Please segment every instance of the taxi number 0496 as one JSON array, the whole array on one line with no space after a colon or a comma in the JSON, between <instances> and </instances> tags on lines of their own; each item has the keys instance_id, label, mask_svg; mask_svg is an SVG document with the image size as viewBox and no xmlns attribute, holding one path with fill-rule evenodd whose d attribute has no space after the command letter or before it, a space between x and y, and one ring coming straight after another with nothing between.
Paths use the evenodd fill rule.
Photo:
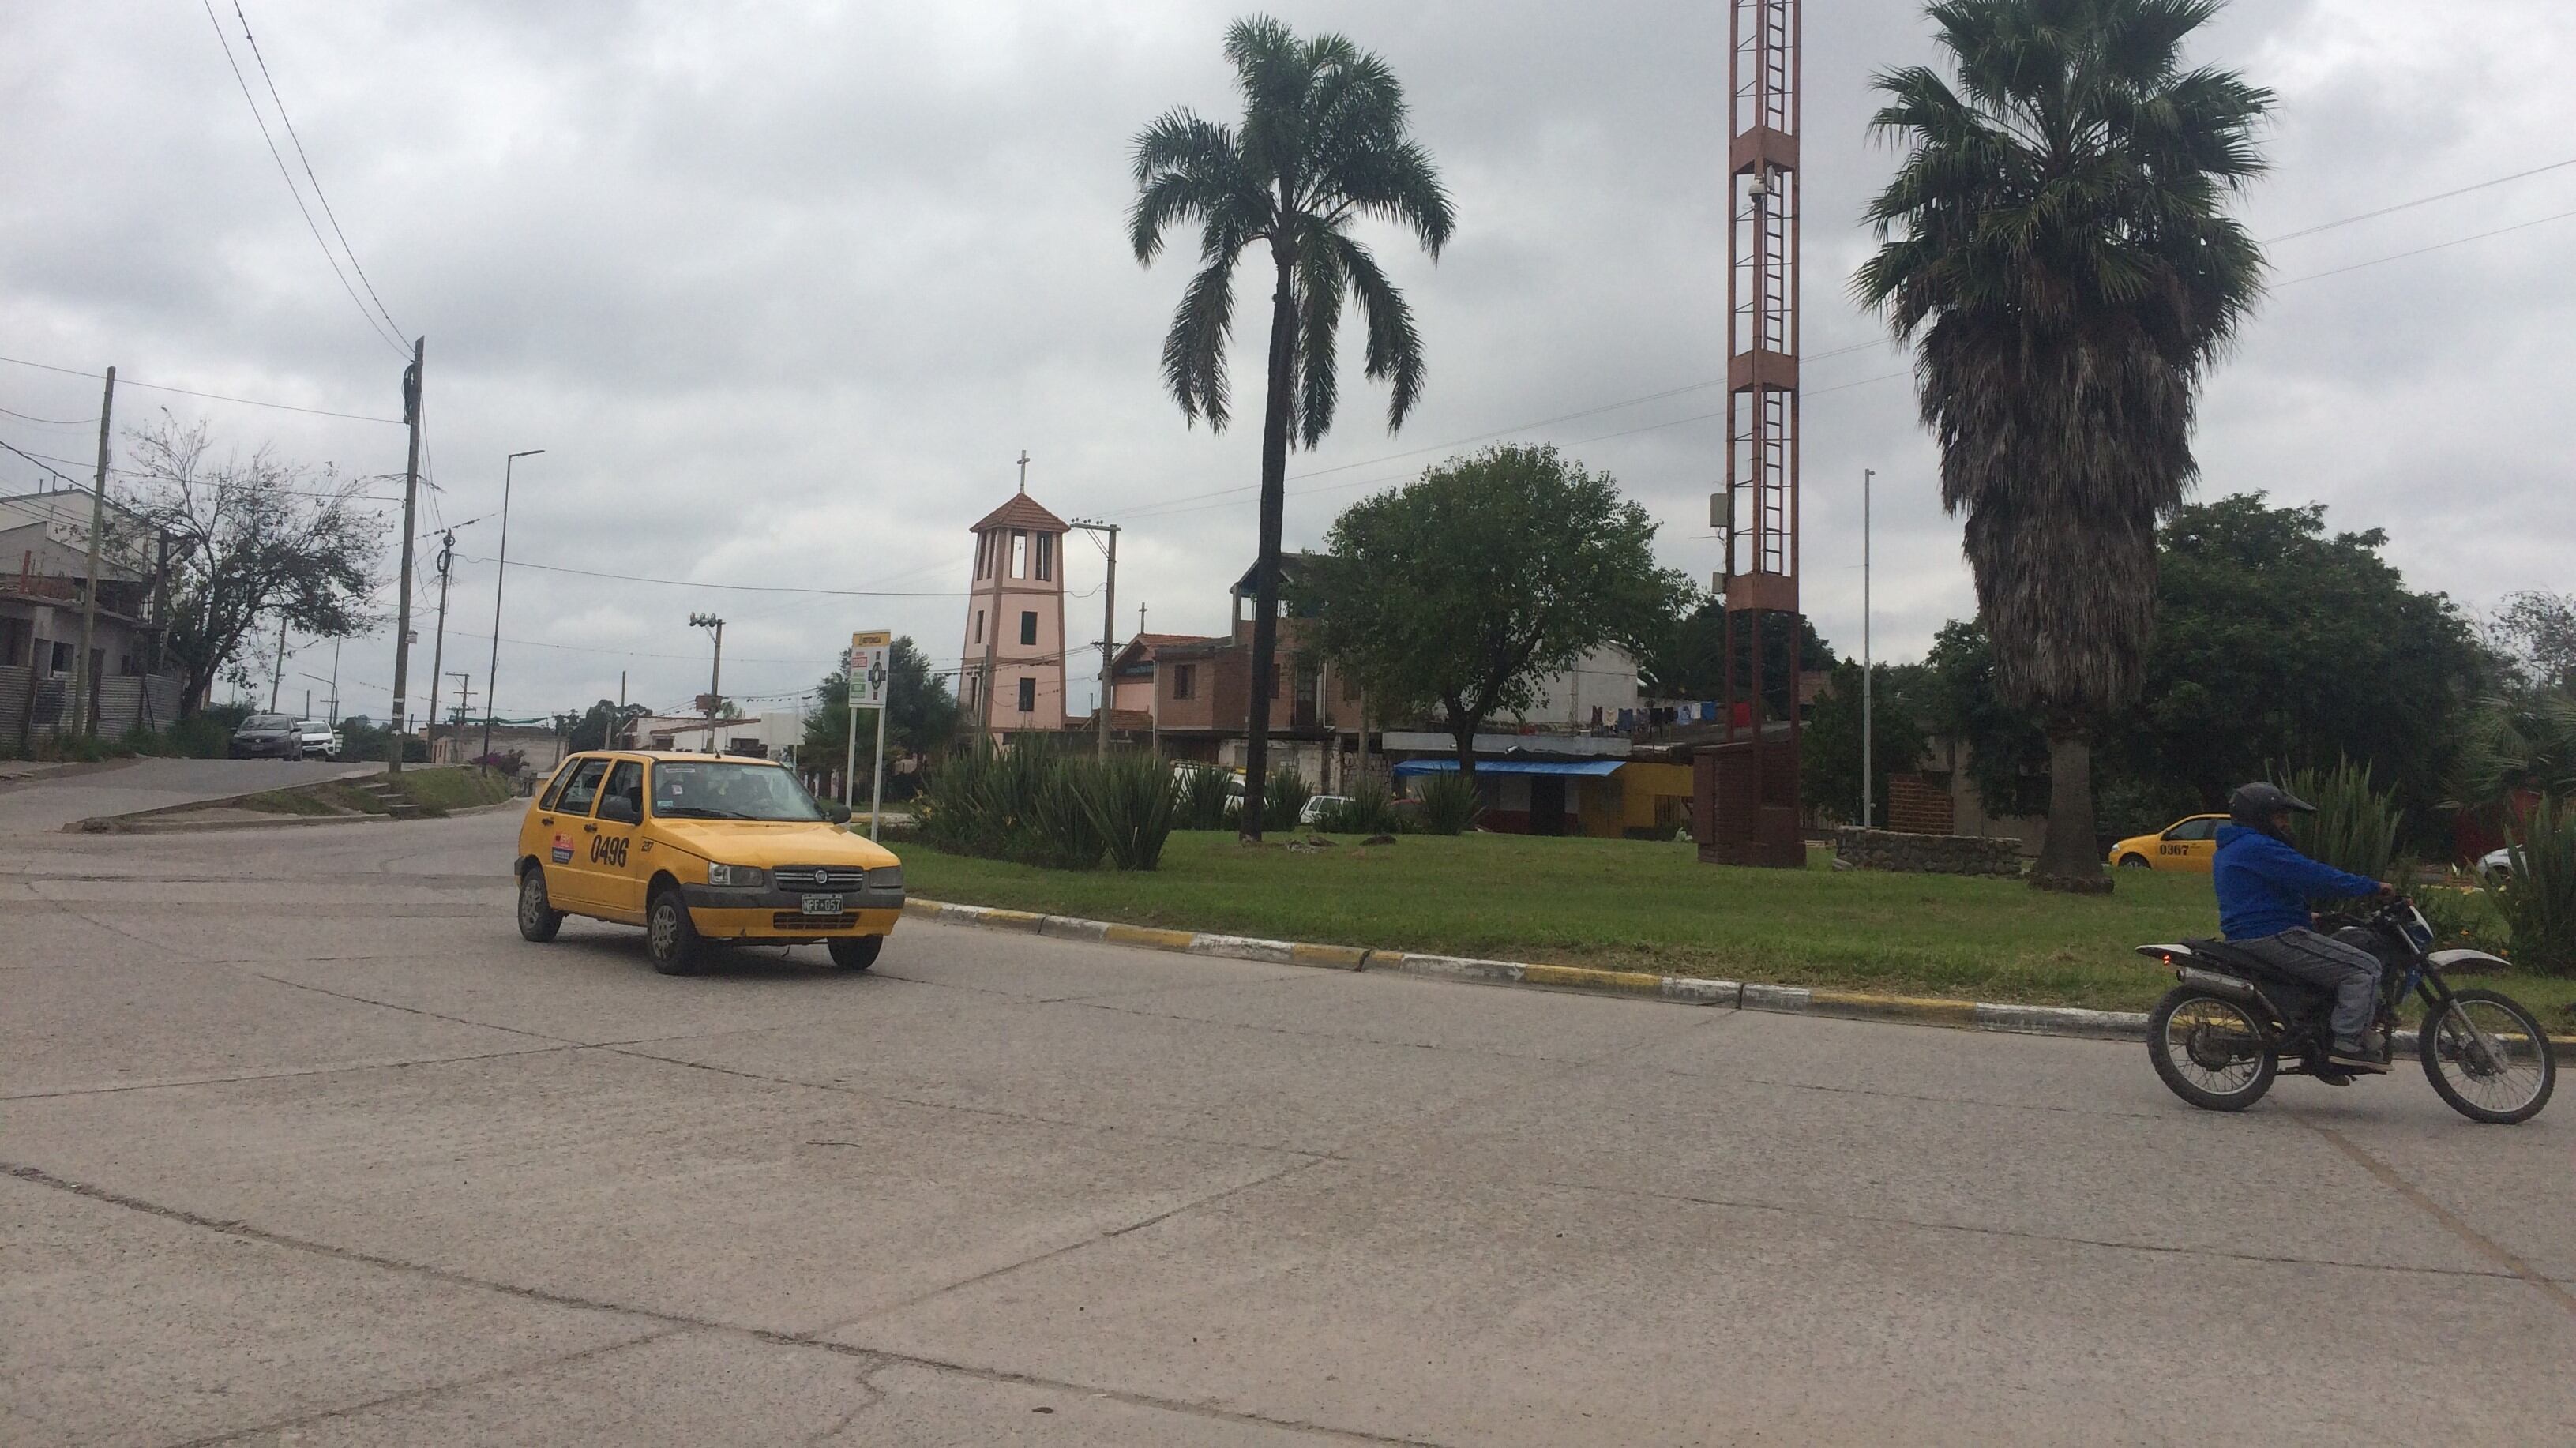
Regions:
<instances>
[{"instance_id":1,"label":"taxi number 0496","mask_svg":"<svg viewBox=\"0 0 2576 1448\"><path fill-rule=\"evenodd\" d=\"M592 840L589 851L589 858L592 863L606 863L614 867L623 868L627 861L629 842L627 837L598 836Z\"/></svg>"}]
</instances>

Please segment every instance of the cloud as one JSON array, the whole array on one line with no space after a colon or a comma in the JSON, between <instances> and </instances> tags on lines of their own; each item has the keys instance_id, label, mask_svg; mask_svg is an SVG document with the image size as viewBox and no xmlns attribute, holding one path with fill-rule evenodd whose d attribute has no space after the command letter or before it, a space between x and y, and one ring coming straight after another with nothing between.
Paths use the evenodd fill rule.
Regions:
<instances>
[{"instance_id":1,"label":"cloud","mask_svg":"<svg viewBox=\"0 0 2576 1448\"><path fill-rule=\"evenodd\" d=\"M262 0L246 8L335 211L395 318L429 338L430 526L497 512L502 454L529 446L511 504L512 559L642 577L953 595L862 600L694 589L513 569L504 602L499 709L533 714L616 693L673 706L705 686L700 609L725 614L728 693L787 693L810 685L853 627L894 626L940 657L962 651L966 526L1009 492L1026 447L1032 492L1059 512L1122 520L1121 629L1144 601L1156 629L1216 629L1253 540L1252 493L1257 473L1258 415L1219 435L1185 426L1159 388L1156 351L1189 258L1138 268L1122 236L1131 136L1167 107L1235 112L1218 39L1234 8L1200 3L871 5L479 4L387 9ZM1385 435L1382 391L1355 385L1324 448L1291 458L1290 541L1313 542L1340 506L1501 428L1590 411L1532 432L1615 474L1663 518L1666 560L1706 575L1706 495L1720 467L1723 298L1724 9L1703 4L1505 4L1286 5L1292 25L1343 30L1393 64L1459 204L1458 238L1436 267L1397 234L1370 237L1416 305L1430 347L1431 391L1400 437ZM0 25L9 212L0 218L0 353L189 387L392 416L402 358L369 331L298 216L204 17L172 7L15 7ZM2481 605L2516 587L2562 587L2576 541L2563 430L2571 220L2278 289L2210 385L2198 441L2207 495L2249 488L2329 503L2337 526L2385 526L2409 579ZM2274 174L2245 203L2257 234L2273 235L2576 154L2575 39L2544 0L2499 4L2475 27L2392 1L2234 7L2197 51L2280 91ZM1858 645L1859 474L1875 467L1876 639L1883 658L1915 652L1971 599L1907 382L1844 286L1868 243L1855 218L1894 160L1865 136L1871 72L1932 57L1914 6L1879 1L1807 7L1805 597L1825 633ZM2576 167L2278 246L2282 281L2576 207ZM370 473L401 467L400 429L127 391L120 413L200 409L227 439ZM447 652L483 668L499 519L461 529ZM57 419L90 415L95 383L0 365L0 406ZM384 710L391 630L343 651L348 708ZM0 419L10 442L78 456L77 432ZM1262 337L1238 335L1238 395L1253 395ZM1076 545L1071 588L1097 587L1098 557Z\"/></svg>"}]
</instances>

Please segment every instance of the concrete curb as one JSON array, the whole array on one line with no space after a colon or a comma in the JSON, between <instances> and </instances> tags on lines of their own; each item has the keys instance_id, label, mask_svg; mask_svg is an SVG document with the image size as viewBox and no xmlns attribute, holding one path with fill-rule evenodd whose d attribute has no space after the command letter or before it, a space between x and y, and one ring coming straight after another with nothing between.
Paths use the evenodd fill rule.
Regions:
<instances>
[{"instance_id":1,"label":"concrete curb","mask_svg":"<svg viewBox=\"0 0 2576 1448\"><path fill-rule=\"evenodd\" d=\"M1384 972L1434 980L1524 987L1778 1013L1805 1014L2011 1033L2132 1041L2144 1037L2146 1014L1900 996L1605 969L1391 951L1131 925L911 898L904 908L908 918L1145 948L1192 955L1339 970Z\"/></svg>"},{"instance_id":2,"label":"concrete curb","mask_svg":"<svg viewBox=\"0 0 2576 1448\"><path fill-rule=\"evenodd\" d=\"M2143 1041L2148 1013L1918 997L1371 949L1132 925L910 898L903 913L909 918L1211 957L1349 971L1376 971L1444 981L1525 987L1737 1009L2079 1039ZM2576 1036L2552 1036L2553 1054L2576 1062ZM2415 1031L2398 1031L2394 1049L2403 1055L2415 1050Z\"/></svg>"},{"instance_id":3,"label":"concrete curb","mask_svg":"<svg viewBox=\"0 0 2576 1448\"><path fill-rule=\"evenodd\" d=\"M277 791L261 790L216 800L196 801L115 815L92 817L63 825L63 833L169 834L279 828L371 821L404 822L389 814L282 815L262 820L191 821L166 818L196 811L230 807L242 800ZM438 815L414 814L413 819L468 817L526 805L526 798L515 796L488 804L447 809ZM363 768L337 777L334 783L369 778L378 771ZM289 792L314 786L288 786Z\"/></svg>"}]
</instances>

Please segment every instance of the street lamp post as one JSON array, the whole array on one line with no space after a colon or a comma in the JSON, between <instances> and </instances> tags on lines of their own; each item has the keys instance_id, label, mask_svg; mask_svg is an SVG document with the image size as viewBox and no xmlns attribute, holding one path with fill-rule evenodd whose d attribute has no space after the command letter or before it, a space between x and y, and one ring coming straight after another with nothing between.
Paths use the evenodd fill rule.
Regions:
<instances>
[{"instance_id":1,"label":"street lamp post","mask_svg":"<svg viewBox=\"0 0 2576 1448\"><path fill-rule=\"evenodd\" d=\"M482 755L488 757L491 752L491 739L496 709L497 658L503 591L506 573L507 528L512 474L516 457L541 455L543 448L511 453L505 459L505 481L499 552L496 569L494 634L487 671L486 693L487 715L482 738Z\"/></svg>"},{"instance_id":2,"label":"street lamp post","mask_svg":"<svg viewBox=\"0 0 2576 1448\"><path fill-rule=\"evenodd\" d=\"M1873 825L1874 778L1872 772L1872 662L1870 632L1871 490L1875 470L1864 469L1864 591L1863 614L1864 646L1862 692L1862 738L1861 825L1865 830Z\"/></svg>"},{"instance_id":3,"label":"street lamp post","mask_svg":"<svg viewBox=\"0 0 2576 1448\"><path fill-rule=\"evenodd\" d=\"M714 754L722 752L716 747L715 736L717 712L720 706L721 648L725 620L712 613L692 613L689 622L692 627L703 627L712 630L713 642L710 688L705 709L707 736L706 753Z\"/></svg>"}]
</instances>

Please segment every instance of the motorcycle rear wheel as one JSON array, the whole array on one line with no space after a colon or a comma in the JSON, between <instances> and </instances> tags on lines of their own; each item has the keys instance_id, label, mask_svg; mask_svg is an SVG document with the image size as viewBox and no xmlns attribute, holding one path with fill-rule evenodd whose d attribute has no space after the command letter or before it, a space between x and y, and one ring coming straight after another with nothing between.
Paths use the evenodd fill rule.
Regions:
<instances>
[{"instance_id":1,"label":"motorcycle rear wheel","mask_svg":"<svg viewBox=\"0 0 2576 1448\"><path fill-rule=\"evenodd\" d=\"M2526 1007L2497 991L2465 988L2454 992L2452 1000L2428 1013L2419 1032L2419 1055L2430 1084L2448 1105L2470 1119L2486 1124L2517 1124L2540 1112L2554 1090L2556 1065L2546 1031Z\"/></svg>"},{"instance_id":2,"label":"motorcycle rear wheel","mask_svg":"<svg viewBox=\"0 0 2576 1448\"><path fill-rule=\"evenodd\" d=\"M2251 1106L2267 1093L2277 1074L2277 1054L2265 1045L2261 1027L2242 1004L2194 987L2179 986L2164 996L2148 1017L2148 1053L2158 1077L2181 1099L2202 1110L2233 1112Z\"/></svg>"}]
</instances>

